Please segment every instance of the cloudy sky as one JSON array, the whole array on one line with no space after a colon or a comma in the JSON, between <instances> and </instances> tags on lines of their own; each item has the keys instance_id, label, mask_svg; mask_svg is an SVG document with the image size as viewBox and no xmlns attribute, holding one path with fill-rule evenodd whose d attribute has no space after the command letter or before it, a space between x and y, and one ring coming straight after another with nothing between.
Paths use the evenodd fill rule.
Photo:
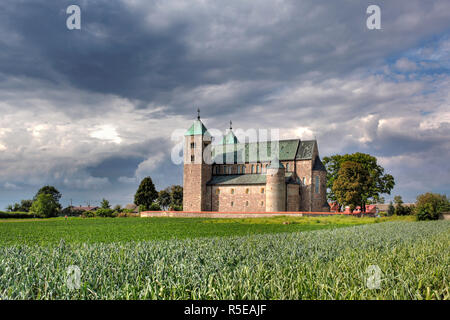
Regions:
<instances>
[{"instance_id":1,"label":"cloudy sky","mask_svg":"<svg viewBox=\"0 0 450 320\"><path fill-rule=\"evenodd\" d=\"M39 187L48 184L56 186L63 193L62 204L97 204L104 197L116 204L130 203L141 178L150 175L159 189L182 182L182 167L171 162L171 150L177 142L170 139L174 131L189 128L199 106L206 127L226 130L229 120L233 120L234 128L278 128L284 138L318 139L321 156L360 151L375 155L397 182L392 195L402 195L405 201L413 201L417 194L429 191L450 194L450 2L446 0L363 1L273 0L70 0L3 0L0 4L0 210L13 202L32 197ZM368 30L366 26L368 4L378 4L381 9L381 30ZM81 30L68 30L66 9L71 3L81 7Z\"/></svg>"}]
</instances>

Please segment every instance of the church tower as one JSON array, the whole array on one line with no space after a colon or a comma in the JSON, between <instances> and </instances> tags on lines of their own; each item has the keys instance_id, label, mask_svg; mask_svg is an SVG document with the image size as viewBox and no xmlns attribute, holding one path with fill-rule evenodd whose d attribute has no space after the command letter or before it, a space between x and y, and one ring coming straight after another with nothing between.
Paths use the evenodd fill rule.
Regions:
<instances>
[{"instance_id":1,"label":"church tower","mask_svg":"<svg viewBox=\"0 0 450 320\"><path fill-rule=\"evenodd\" d=\"M206 211L210 210L210 199L207 199L207 191L206 184L211 179L212 175L211 146L212 138L208 131L200 119L200 111L197 110L198 114L197 118L185 134L184 153L183 195L183 211Z\"/></svg>"}]
</instances>

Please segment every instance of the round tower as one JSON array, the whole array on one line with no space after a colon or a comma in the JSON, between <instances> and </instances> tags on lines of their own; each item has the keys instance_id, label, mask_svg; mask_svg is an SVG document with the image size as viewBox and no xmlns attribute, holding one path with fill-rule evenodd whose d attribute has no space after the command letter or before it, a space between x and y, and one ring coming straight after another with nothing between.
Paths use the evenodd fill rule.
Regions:
<instances>
[{"instance_id":1,"label":"round tower","mask_svg":"<svg viewBox=\"0 0 450 320\"><path fill-rule=\"evenodd\" d=\"M271 163L267 169L266 178L266 212L271 212L286 211L286 191L285 174L285 170L284 166L280 163L278 159L273 159Z\"/></svg>"}]
</instances>

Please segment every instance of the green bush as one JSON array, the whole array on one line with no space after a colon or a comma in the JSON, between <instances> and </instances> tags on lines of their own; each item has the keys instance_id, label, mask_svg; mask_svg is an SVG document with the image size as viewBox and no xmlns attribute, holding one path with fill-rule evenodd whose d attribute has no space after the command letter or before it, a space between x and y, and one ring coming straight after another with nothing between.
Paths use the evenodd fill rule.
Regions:
<instances>
[{"instance_id":1,"label":"green bush","mask_svg":"<svg viewBox=\"0 0 450 320\"><path fill-rule=\"evenodd\" d=\"M86 218L91 218L96 216L95 213L96 212L90 211L84 211L81 215L81 217Z\"/></svg>"},{"instance_id":2,"label":"green bush","mask_svg":"<svg viewBox=\"0 0 450 320\"><path fill-rule=\"evenodd\" d=\"M433 208L432 204L428 203L425 203L417 207L416 212L416 216L417 220L421 221L428 220L437 220L439 217L439 213Z\"/></svg>"},{"instance_id":3,"label":"green bush","mask_svg":"<svg viewBox=\"0 0 450 320\"><path fill-rule=\"evenodd\" d=\"M182 205L176 205L174 204L170 206L169 210L172 211L183 211L183 209Z\"/></svg>"},{"instance_id":4,"label":"green bush","mask_svg":"<svg viewBox=\"0 0 450 320\"><path fill-rule=\"evenodd\" d=\"M6 212L0 211L0 219L6 218L5 219L9 218L22 219L27 218L31 218L35 217L32 213L26 212Z\"/></svg>"},{"instance_id":5,"label":"green bush","mask_svg":"<svg viewBox=\"0 0 450 320\"><path fill-rule=\"evenodd\" d=\"M397 204L395 207L395 215L402 216L409 215L413 214L413 207L405 206L404 206L401 204Z\"/></svg>"},{"instance_id":6,"label":"green bush","mask_svg":"<svg viewBox=\"0 0 450 320\"><path fill-rule=\"evenodd\" d=\"M388 207L387 215L390 216L394 215L395 213L395 208L392 203L391 201Z\"/></svg>"},{"instance_id":7,"label":"green bush","mask_svg":"<svg viewBox=\"0 0 450 320\"><path fill-rule=\"evenodd\" d=\"M101 209L96 210L95 215L99 217L114 217L114 211L111 209L103 208L99 208Z\"/></svg>"},{"instance_id":8,"label":"green bush","mask_svg":"<svg viewBox=\"0 0 450 320\"><path fill-rule=\"evenodd\" d=\"M153 202L150 206L149 211L161 211L161 208L159 204L155 202Z\"/></svg>"}]
</instances>

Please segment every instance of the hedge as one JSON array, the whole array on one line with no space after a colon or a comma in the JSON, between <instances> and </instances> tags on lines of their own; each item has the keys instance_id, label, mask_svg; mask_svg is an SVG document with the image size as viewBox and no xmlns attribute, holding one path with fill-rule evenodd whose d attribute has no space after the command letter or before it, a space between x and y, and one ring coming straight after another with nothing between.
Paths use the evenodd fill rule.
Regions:
<instances>
[{"instance_id":1,"label":"hedge","mask_svg":"<svg viewBox=\"0 0 450 320\"><path fill-rule=\"evenodd\" d=\"M33 218L36 217L32 214L28 212L6 212L0 211L0 219L5 218L26 219L24 218Z\"/></svg>"}]
</instances>

